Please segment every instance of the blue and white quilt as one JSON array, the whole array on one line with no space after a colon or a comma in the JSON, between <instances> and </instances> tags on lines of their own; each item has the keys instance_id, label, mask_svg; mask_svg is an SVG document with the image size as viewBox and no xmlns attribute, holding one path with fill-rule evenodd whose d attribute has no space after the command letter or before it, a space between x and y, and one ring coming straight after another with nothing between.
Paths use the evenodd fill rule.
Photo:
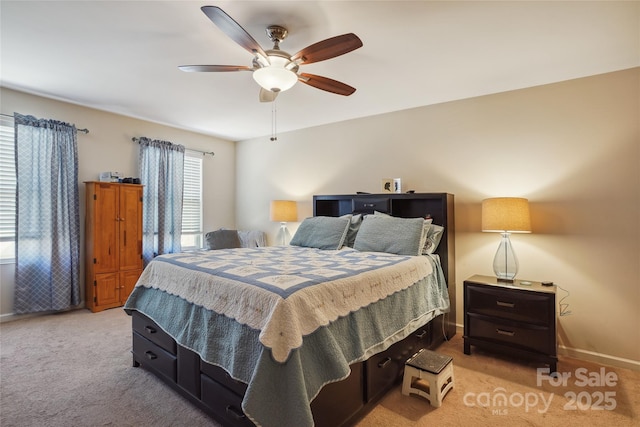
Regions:
<instances>
[{"instance_id":1,"label":"blue and white quilt","mask_svg":"<svg viewBox=\"0 0 640 427\"><path fill-rule=\"evenodd\" d=\"M138 310L155 321L180 344L195 351L204 361L222 367L234 378L249 384L243 403L243 410L258 426L313 426L310 404L323 385L346 378L349 373L349 365L384 350L436 316L449 310L448 292L439 264L434 258L426 256L402 256L346 249L331 251L291 246L278 246L183 253L159 256L147 266L125 306L126 310Z\"/></svg>"}]
</instances>

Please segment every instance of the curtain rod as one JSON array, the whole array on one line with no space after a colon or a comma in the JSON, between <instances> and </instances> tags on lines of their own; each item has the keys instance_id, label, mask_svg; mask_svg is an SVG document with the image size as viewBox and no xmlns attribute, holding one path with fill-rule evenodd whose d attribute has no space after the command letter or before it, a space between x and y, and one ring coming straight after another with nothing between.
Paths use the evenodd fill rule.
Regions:
<instances>
[{"instance_id":1,"label":"curtain rod","mask_svg":"<svg viewBox=\"0 0 640 427\"><path fill-rule=\"evenodd\" d=\"M81 129L76 128L77 131L80 132L87 134L89 133L89 130L85 128ZM4 114L5 113L0 113L1 117L2 116L8 117L15 118L14 115Z\"/></svg>"},{"instance_id":2,"label":"curtain rod","mask_svg":"<svg viewBox=\"0 0 640 427\"><path fill-rule=\"evenodd\" d=\"M215 156L215 154L213 151L207 152L200 150L185 148L185 150L190 151L201 153L204 156L208 154L212 156ZM140 138L134 137L132 139L133 142L140 142Z\"/></svg>"}]
</instances>

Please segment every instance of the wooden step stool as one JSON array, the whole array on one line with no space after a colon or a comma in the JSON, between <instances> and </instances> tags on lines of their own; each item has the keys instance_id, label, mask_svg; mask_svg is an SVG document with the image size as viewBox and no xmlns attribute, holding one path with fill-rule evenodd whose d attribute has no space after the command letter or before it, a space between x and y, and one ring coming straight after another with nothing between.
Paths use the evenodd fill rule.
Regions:
<instances>
[{"instance_id":1,"label":"wooden step stool","mask_svg":"<svg viewBox=\"0 0 640 427\"><path fill-rule=\"evenodd\" d=\"M407 396L411 393L417 394L429 400L432 406L436 407L440 407L443 399L447 392L453 388L454 381L452 357L439 354L430 350L422 349L408 360L405 365L402 389L402 394Z\"/></svg>"}]
</instances>

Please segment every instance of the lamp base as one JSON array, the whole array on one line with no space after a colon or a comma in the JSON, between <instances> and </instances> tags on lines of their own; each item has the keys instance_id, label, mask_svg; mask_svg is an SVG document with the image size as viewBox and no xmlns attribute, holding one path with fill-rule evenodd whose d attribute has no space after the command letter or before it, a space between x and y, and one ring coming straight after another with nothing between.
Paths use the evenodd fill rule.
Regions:
<instances>
[{"instance_id":1,"label":"lamp base","mask_svg":"<svg viewBox=\"0 0 640 427\"><path fill-rule=\"evenodd\" d=\"M285 246L286 244L286 237L287 231L286 222L281 222L281 227L280 232L282 236L282 246Z\"/></svg>"},{"instance_id":2,"label":"lamp base","mask_svg":"<svg viewBox=\"0 0 640 427\"><path fill-rule=\"evenodd\" d=\"M501 235L501 241L494 258L493 266L494 272L497 278L498 282L513 283L519 268L519 264L509 238L510 233L504 231Z\"/></svg>"}]
</instances>

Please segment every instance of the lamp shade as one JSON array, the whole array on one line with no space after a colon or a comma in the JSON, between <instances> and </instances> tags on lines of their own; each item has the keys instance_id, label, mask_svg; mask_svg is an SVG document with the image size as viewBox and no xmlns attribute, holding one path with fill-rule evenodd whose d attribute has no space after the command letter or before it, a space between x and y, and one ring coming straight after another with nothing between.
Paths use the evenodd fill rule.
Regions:
<instances>
[{"instance_id":1,"label":"lamp shade","mask_svg":"<svg viewBox=\"0 0 640 427\"><path fill-rule=\"evenodd\" d=\"M297 204L295 201L279 200L272 200L270 206L270 217L271 221L284 222L293 222L297 221Z\"/></svg>"},{"instance_id":2,"label":"lamp shade","mask_svg":"<svg viewBox=\"0 0 640 427\"><path fill-rule=\"evenodd\" d=\"M489 232L518 232L527 233L531 232L531 224L528 200L524 198L500 197L502 198L490 198L482 201L482 231Z\"/></svg>"}]
</instances>

